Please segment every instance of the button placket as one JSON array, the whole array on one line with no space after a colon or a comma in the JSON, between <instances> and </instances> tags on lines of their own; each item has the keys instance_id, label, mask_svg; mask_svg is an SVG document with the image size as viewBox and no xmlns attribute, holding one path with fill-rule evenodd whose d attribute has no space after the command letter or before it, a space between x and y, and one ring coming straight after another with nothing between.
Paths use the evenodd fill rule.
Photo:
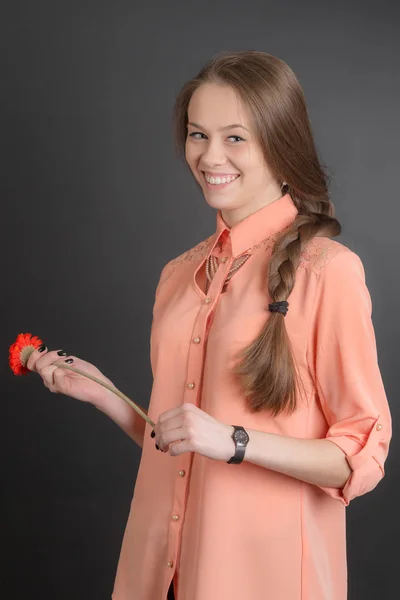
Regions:
<instances>
[{"instance_id":1,"label":"button placket","mask_svg":"<svg viewBox=\"0 0 400 600\"><path fill-rule=\"evenodd\" d=\"M204 344L206 340L207 322L209 316L215 306L214 300L219 298L228 272L234 259L230 258L221 264L214 276L209 289L209 294L201 304L194 324L192 337L189 341L186 384L183 396L183 403L190 402L199 407L201 391L199 387L204 358ZM188 487L192 465L192 457L190 453L184 453L180 458L174 491L175 495L171 515L171 524L169 528L169 553L170 560L167 565L172 568L176 564L179 551L179 542L182 524L185 513Z\"/></svg>"},{"instance_id":2,"label":"button placket","mask_svg":"<svg viewBox=\"0 0 400 600\"><path fill-rule=\"evenodd\" d=\"M188 354L187 381L183 402L191 402L199 406L199 392L194 395L187 395L197 389L203 366L203 349L206 339L206 327L208 318L215 305L214 299L219 298L223 288L226 276L228 273L234 257L231 257L223 263L220 263L219 267L212 280L209 290L209 294L204 299L204 303L200 308L193 329L192 343L189 347ZM198 356L201 351L201 360Z\"/></svg>"}]
</instances>

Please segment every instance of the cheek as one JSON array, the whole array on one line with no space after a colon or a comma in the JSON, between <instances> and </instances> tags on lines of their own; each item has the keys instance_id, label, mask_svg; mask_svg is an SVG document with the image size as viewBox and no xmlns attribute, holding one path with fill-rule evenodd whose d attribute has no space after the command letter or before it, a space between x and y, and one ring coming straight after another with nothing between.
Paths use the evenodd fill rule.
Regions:
<instances>
[{"instance_id":1,"label":"cheek","mask_svg":"<svg viewBox=\"0 0 400 600\"><path fill-rule=\"evenodd\" d=\"M253 171L255 166L255 158L252 153L247 146L241 148L237 147L236 152L231 152L231 157L232 161L238 169L244 173Z\"/></svg>"},{"instance_id":2,"label":"cheek","mask_svg":"<svg viewBox=\"0 0 400 600\"><path fill-rule=\"evenodd\" d=\"M258 159L246 162L246 166L244 167L244 171L247 175L251 176L251 179L254 185L260 185L258 184L265 185L265 181L269 181L270 175L268 170L264 162L265 161L259 161Z\"/></svg>"},{"instance_id":3,"label":"cheek","mask_svg":"<svg viewBox=\"0 0 400 600\"><path fill-rule=\"evenodd\" d=\"M236 156L238 163L238 168L255 176L265 175L266 169L264 158L262 153L259 152L256 148L247 146L242 148L240 153L239 151Z\"/></svg>"}]
</instances>

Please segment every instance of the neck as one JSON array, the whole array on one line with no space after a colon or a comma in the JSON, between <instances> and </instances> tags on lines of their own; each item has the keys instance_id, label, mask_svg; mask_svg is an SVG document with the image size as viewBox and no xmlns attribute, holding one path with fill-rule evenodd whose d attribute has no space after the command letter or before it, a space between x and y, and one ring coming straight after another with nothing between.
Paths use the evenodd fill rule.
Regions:
<instances>
[{"instance_id":1,"label":"neck","mask_svg":"<svg viewBox=\"0 0 400 600\"><path fill-rule=\"evenodd\" d=\"M281 198L283 194L281 191L277 191L271 198L272 199L265 200L256 204L245 204L236 208L230 210L226 209L220 210L221 216L227 227L231 228L238 223L245 219L259 210Z\"/></svg>"}]
</instances>

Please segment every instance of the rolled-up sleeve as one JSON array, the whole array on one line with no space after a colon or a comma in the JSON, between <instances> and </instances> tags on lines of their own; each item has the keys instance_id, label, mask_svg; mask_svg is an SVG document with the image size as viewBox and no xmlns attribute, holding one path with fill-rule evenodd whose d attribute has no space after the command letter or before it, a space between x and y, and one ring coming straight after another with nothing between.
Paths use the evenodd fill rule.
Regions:
<instances>
[{"instance_id":1,"label":"rolled-up sleeve","mask_svg":"<svg viewBox=\"0 0 400 600\"><path fill-rule=\"evenodd\" d=\"M344 452L352 471L343 489L320 487L323 491L347 505L354 498L373 490L385 474L384 465L388 452L392 432L391 415L378 363L376 342L372 319L372 306L370 294L366 285L363 265L358 255L347 248L335 256L327 263L319 276L309 332L307 356L310 370L314 380L319 401L327 423L326 439L335 444Z\"/></svg>"}]
</instances>

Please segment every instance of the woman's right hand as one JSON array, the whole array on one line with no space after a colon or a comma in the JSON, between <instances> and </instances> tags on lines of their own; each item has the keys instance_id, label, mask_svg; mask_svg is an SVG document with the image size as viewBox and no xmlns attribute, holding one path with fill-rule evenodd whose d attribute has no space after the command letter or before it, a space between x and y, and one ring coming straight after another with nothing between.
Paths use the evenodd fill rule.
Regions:
<instances>
[{"instance_id":1,"label":"woman's right hand","mask_svg":"<svg viewBox=\"0 0 400 600\"><path fill-rule=\"evenodd\" d=\"M37 349L33 351L28 360L26 367L31 371L37 372L42 378L45 386L53 393L60 393L88 403L95 404L100 397L104 396L105 388L99 384L86 377L53 364L59 360L63 362L72 360L71 366L75 367L106 382L113 386L113 382L106 377L92 364L76 357L67 355L61 356L56 352L65 352L61 350L48 351L46 346L42 353Z\"/></svg>"}]
</instances>

